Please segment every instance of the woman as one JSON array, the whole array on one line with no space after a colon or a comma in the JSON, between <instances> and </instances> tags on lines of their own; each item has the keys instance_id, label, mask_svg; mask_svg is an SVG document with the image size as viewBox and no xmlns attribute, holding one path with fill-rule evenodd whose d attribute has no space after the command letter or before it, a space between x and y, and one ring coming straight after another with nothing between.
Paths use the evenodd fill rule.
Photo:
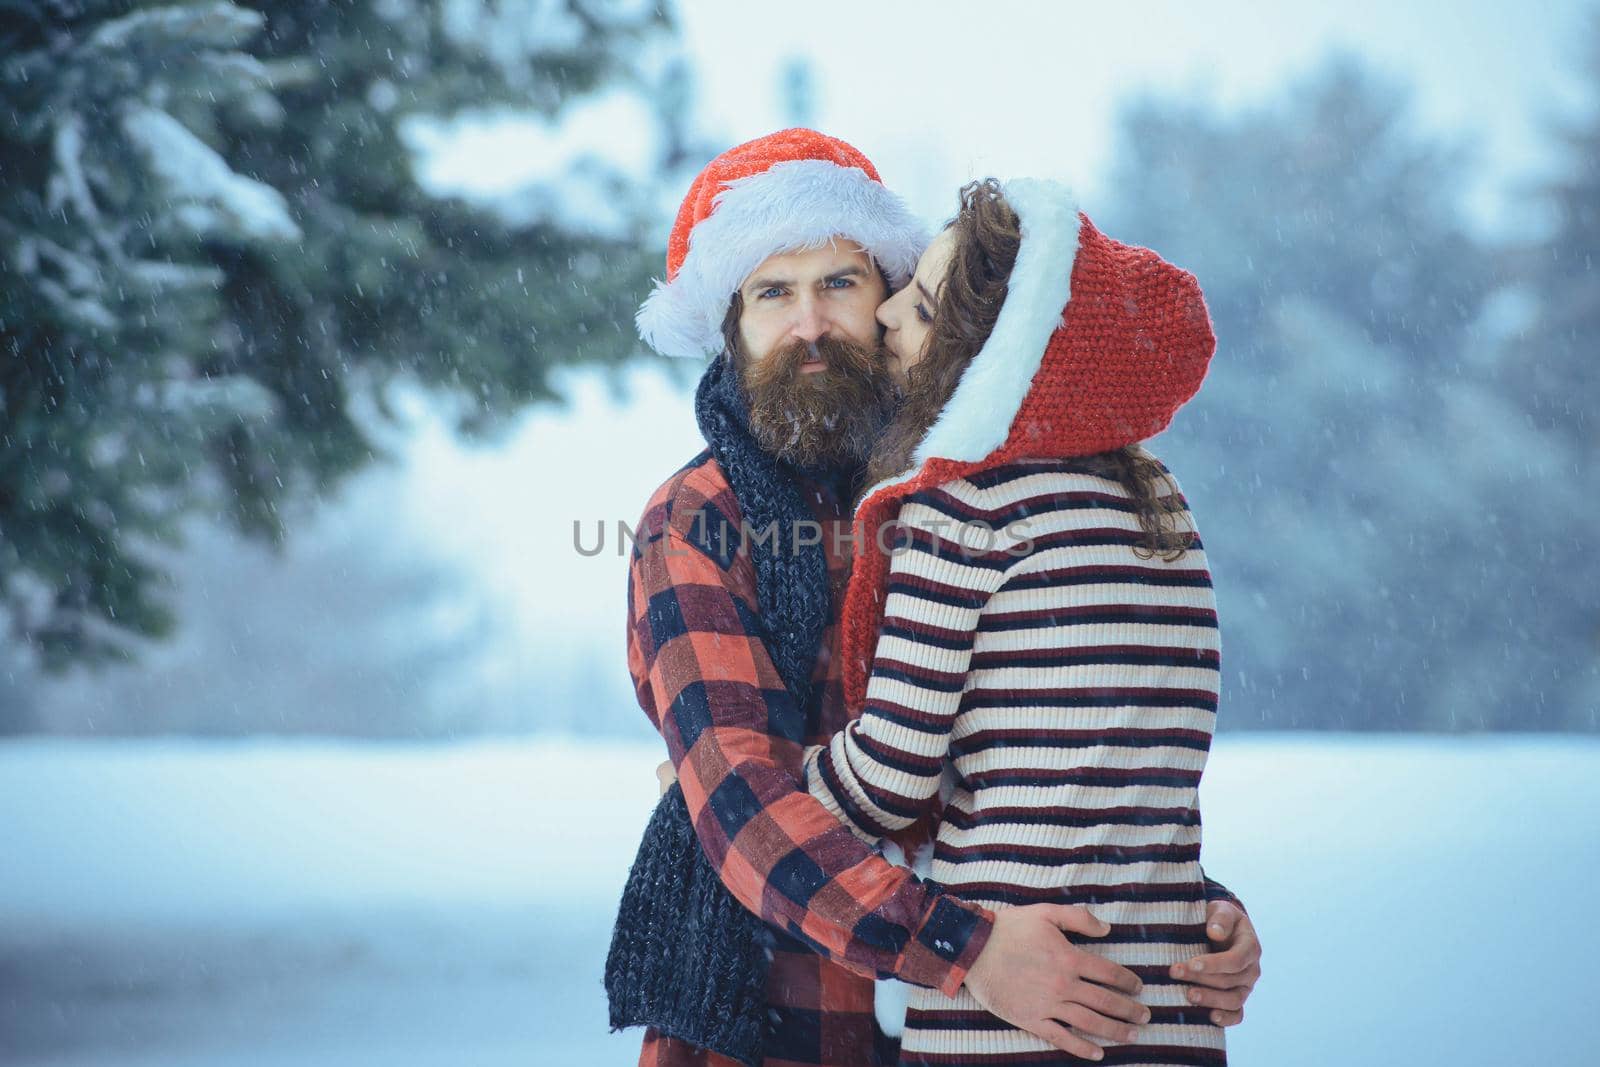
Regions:
<instances>
[{"instance_id":1,"label":"woman","mask_svg":"<svg viewBox=\"0 0 1600 1067\"><path fill-rule=\"evenodd\" d=\"M904 830L940 808L942 777L949 780L930 875L959 895L993 909L1043 902L1084 904L1113 927L1107 936L1079 945L1136 971L1151 1018L1126 1045L1092 1037L1119 1064L1223 1064L1224 1033L1205 1010L1190 1007L1170 966L1205 952L1206 883L1201 866L1197 790L1216 718L1220 645L1207 561L1188 509L1168 471L1138 443L1162 430L1202 383L1215 343L1196 280L1153 254L1103 237L1054 182L975 183L962 190L960 212L919 261L914 280L880 309L892 372L905 383L906 403L872 459L856 516L857 554L844 608L845 699L862 716L806 758L807 787L841 820L870 841ZM902 1063L1059 1062L1050 1044L987 1013L964 988L955 999L913 988L902 1044Z\"/></svg>"}]
</instances>

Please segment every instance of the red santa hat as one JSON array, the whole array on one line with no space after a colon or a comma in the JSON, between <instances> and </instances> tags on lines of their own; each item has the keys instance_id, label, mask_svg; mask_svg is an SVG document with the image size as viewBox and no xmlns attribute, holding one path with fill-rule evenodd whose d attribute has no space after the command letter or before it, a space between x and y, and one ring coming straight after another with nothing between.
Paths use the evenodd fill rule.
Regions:
<instances>
[{"instance_id":1,"label":"red santa hat","mask_svg":"<svg viewBox=\"0 0 1600 1067\"><path fill-rule=\"evenodd\" d=\"M635 321L641 338L663 356L700 357L720 352L723 345L721 326L732 296L760 263L774 254L822 247L839 236L862 246L897 287L909 281L928 234L901 199L884 186L873 164L850 144L806 128L782 130L732 148L710 162L695 179L678 212L668 244L667 276L641 305Z\"/></svg>"}]
</instances>

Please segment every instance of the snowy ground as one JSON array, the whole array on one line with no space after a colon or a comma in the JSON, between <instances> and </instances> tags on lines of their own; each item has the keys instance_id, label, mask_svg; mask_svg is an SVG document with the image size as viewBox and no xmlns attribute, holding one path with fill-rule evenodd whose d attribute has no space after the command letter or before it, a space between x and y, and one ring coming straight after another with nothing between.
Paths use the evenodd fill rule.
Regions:
<instances>
[{"instance_id":1,"label":"snowy ground","mask_svg":"<svg viewBox=\"0 0 1600 1067\"><path fill-rule=\"evenodd\" d=\"M631 1064L637 1036L607 1034L600 971L614 902L654 791L652 746L543 740L420 747L288 742L6 742L0 745L0 1064L259 1067L271 1065ZM1203 786L1207 869L1242 893L1263 934L1266 976L1229 1043L1235 1067L1340 1064L1600 1064L1600 1017L1591 1006L1600 964L1600 928L1589 905L1600 870L1600 741L1587 738L1385 738L1223 735Z\"/></svg>"}]
</instances>

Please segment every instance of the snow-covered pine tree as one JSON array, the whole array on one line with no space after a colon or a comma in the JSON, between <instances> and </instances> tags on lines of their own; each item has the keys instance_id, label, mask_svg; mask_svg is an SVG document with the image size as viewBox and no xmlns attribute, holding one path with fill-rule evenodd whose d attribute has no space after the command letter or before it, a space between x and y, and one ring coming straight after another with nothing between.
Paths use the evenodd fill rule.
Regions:
<instances>
[{"instance_id":1,"label":"snow-covered pine tree","mask_svg":"<svg viewBox=\"0 0 1600 1067\"><path fill-rule=\"evenodd\" d=\"M279 416L280 400L256 375L206 369L225 323L217 248L238 248L291 257L302 233L281 193L236 171L178 116L200 109L269 107L274 75L245 49L265 21L259 13L224 2L132 9L129 3L12 4L0 66L0 268L0 583L11 640L30 641L49 665L120 652L123 634L162 635L174 621L160 598L161 575L139 546L172 536L174 518L196 501L209 447L232 427L267 423Z\"/></svg>"},{"instance_id":2,"label":"snow-covered pine tree","mask_svg":"<svg viewBox=\"0 0 1600 1067\"><path fill-rule=\"evenodd\" d=\"M485 431L529 402L558 399L549 372L566 363L618 364L636 351L631 314L657 259L636 223L655 196L650 182L591 152L536 180L499 210L428 196L415 175L404 124L477 108L512 108L548 122L556 143L573 108L609 94L637 93L661 120L649 83L670 51L671 28L653 4L619 0L394 0L326 5L40 0L8 4L0 39L0 415L0 611L13 641L31 643L47 667L129 655L136 637L159 637L173 627L164 574L141 545L174 538L184 514L211 514L270 542L284 537L279 502L330 488L381 452L352 413L364 394L383 406L385 383L406 375L457 396L463 431ZM648 139L649 127L618 134Z\"/></svg>"}]
</instances>

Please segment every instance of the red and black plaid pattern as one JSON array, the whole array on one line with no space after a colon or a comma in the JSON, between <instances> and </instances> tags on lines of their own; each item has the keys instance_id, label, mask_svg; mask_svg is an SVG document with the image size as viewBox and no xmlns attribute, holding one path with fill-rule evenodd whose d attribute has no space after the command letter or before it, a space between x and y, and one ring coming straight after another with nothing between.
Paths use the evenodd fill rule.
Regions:
<instances>
[{"instance_id":1,"label":"red and black plaid pattern","mask_svg":"<svg viewBox=\"0 0 1600 1067\"><path fill-rule=\"evenodd\" d=\"M810 708L797 709L768 654L750 552L773 550L771 540L745 548L739 505L719 464L705 451L669 479L651 498L638 526L630 568L628 658L639 701L665 740L704 851L735 896L781 935L768 981L771 1030L766 1047L766 1067L892 1063L894 1043L883 1037L873 1018L871 976L892 976L953 995L987 940L994 918L986 908L942 894L868 848L809 795L799 782L805 745L823 743L848 720L839 679L837 609L822 637ZM850 572L850 517L843 502L821 484L801 486L822 531L836 609ZM647 1031L640 1064L727 1064L725 1059ZM780 530L781 550L791 550L793 531Z\"/></svg>"}]
</instances>

